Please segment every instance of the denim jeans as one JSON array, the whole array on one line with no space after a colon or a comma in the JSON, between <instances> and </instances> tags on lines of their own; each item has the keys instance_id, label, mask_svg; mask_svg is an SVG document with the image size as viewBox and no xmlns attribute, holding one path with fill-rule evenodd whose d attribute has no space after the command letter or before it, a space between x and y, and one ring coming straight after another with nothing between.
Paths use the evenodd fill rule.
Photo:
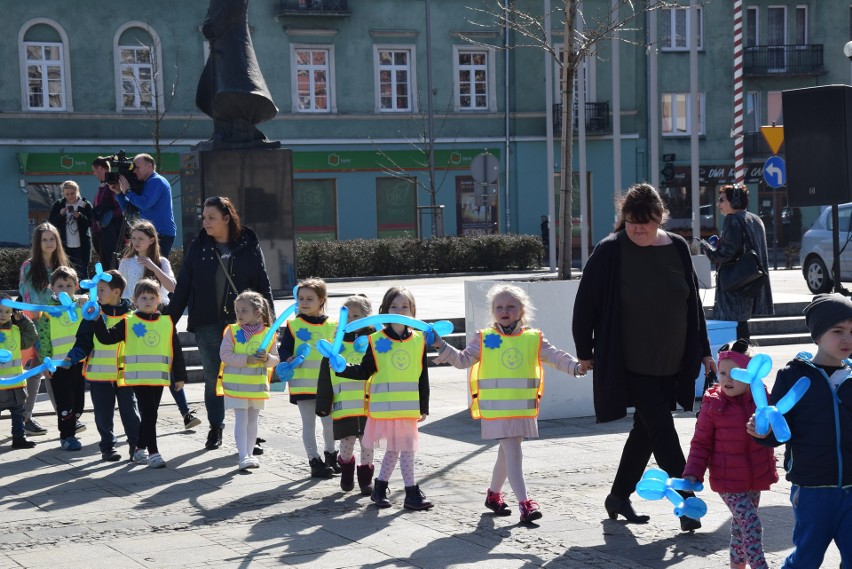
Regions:
<instances>
[{"instance_id":1,"label":"denim jeans","mask_svg":"<svg viewBox=\"0 0 852 569\"><path fill-rule=\"evenodd\" d=\"M1 409L9 409L11 416L11 433L13 437L21 437L25 435L24 424L24 405L12 405Z\"/></svg>"},{"instance_id":2,"label":"denim jeans","mask_svg":"<svg viewBox=\"0 0 852 569\"><path fill-rule=\"evenodd\" d=\"M216 385L221 361L219 355L222 339L223 328L218 325L196 326L194 333L202 364L205 384L205 390L204 397L208 421L211 427L224 428L225 411L224 406L224 398L216 395Z\"/></svg>"},{"instance_id":3,"label":"denim jeans","mask_svg":"<svg viewBox=\"0 0 852 569\"><path fill-rule=\"evenodd\" d=\"M140 417L134 392L133 387L118 387L115 382L103 381L89 381L90 394L94 410L95 423L101 438L99 445L101 452L106 452L114 449L117 442L113 429L115 404L117 398L119 412L129 447L137 447L140 422Z\"/></svg>"},{"instance_id":4,"label":"denim jeans","mask_svg":"<svg viewBox=\"0 0 852 569\"><path fill-rule=\"evenodd\" d=\"M186 415L189 411L186 395L184 390L179 391L175 391L173 387L170 384L169 389L174 400L182 417Z\"/></svg>"}]
</instances>

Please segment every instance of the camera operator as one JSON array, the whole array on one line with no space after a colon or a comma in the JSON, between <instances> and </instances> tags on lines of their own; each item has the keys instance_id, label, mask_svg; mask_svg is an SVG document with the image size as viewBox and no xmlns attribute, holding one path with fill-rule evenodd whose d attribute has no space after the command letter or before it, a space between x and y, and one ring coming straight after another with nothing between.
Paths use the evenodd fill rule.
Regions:
<instances>
[{"instance_id":1,"label":"camera operator","mask_svg":"<svg viewBox=\"0 0 852 569\"><path fill-rule=\"evenodd\" d=\"M91 240L89 232L93 216L93 210L91 204L80 195L78 183L69 180L62 183L62 189L64 196L55 202L52 207L48 218L49 222L58 229L62 243L68 256L80 279L88 278L88 267L91 257Z\"/></svg>"},{"instance_id":2,"label":"camera operator","mask_svg":"<svg viewBox=\"0 0 852 569\"><path fill-rule=\"evenodd\" d=\"M176 234L176 227L172 205L172 195L170 183L155 171L156 165L153 157L148 154L139 154L134 157L133 172L138 180L145 183L139 192L130 191L131 185L125 176L119 176L119 184L118 188L109 187L116 193L119 204L124 211L128 203L137 207L141 218L150 221L155 227L158 233L161 255L167 257L172 248Z\"/></svg>"},{"instance_id":3,"label":"camera operator","mask_svg":"<svg viewBox=\"0 0 852 569\"><path fill-rule=\"evenodd\" d=\"M124 219L123 213L114 194L106 180L107 174L111 169L110 163L106 158L98 157L91 163L93 175L97 178L99 185L94 201L92 227L92 236L95 249L103 266L104 271L117 268L118 264L115 254L123 245L121 231Z\"/></svg>"}]
</instances>

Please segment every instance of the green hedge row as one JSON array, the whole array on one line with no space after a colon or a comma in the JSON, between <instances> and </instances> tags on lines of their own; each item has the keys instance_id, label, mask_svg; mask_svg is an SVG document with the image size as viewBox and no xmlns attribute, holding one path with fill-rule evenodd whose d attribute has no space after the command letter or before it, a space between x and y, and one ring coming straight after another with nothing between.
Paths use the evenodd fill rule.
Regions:
<instances>
[{"instance_id":1,"label":"green hedge row","mask_svg":"<svg viewBox=\"0 0 852 569\"><path fill-rule=\"evenodd\" d=\"M470 237L450 237L427 240L407 239L390 239L335 241L297 241L297 261L298 279L312 276L328 278L468 272L491 272L537 268L544 251L539 237L528 235L486 235ZM22 248L0 248L0 290L17 290L20 265L30 256L30 250ZM179 272L183 256L183 249L174 249L169 256L175 275ZM94 271L95 258L90 272Z\"/></svg>"}]
</instances>

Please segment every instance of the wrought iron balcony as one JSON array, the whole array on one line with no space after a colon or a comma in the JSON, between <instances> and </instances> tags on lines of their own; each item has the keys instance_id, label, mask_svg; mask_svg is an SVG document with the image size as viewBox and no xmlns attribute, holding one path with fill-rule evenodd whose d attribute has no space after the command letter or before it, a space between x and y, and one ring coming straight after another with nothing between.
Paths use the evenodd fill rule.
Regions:
<instances>
[{"instance_id":1,"label":"wrought iron balcony","mask_svg":"<svg viewBox=\"0 0 852 569\"><path fill-rule=\"evenodd\" d=\"M587 134L601 134L611 132L610 111L608 102L585 102L585 128ZM561 135L562 127L562 104L553 104L553 112L554 134ZM578 132L578 109L576 105L574 107L574 121L573 132Z\"/></svg>"},{"instance_id":2,"label":"wrought iron balcony","mask_svg":"<svg viewBox=\"0 0 852 569\"><path fill-rule=\"evenodd\" d=\"M280 5L278 13L279 17L296 16L327 16L338 17L351 15L348 4L348 0L280 0Z\"/></svg>"},{"instance_id":3,"label":"wrought iron balcony","mask_svg":"<svg viewBox=\"0 0 852 569\"><path fill-rule=\"evenodd\" d=\"M746 159L766 159L773 155L769 146L761 132L746 132L744 135L744 155ZM783 143L779 150L779 154L783 154L784 150Z\"/></svg>"},{"instance_id":4,"label":"wrought iron balcony","mask_svg":"<svg viewBox=\"0 0 852 569\"><path fill-rule=\"evenodd\" d=\"M823 58L823 44L811 44L809 45L789 45L753 46L744 48L744 75L749 76L781 76L804 75L819 75L825 73Z\"/></svg>"}]
</instances>

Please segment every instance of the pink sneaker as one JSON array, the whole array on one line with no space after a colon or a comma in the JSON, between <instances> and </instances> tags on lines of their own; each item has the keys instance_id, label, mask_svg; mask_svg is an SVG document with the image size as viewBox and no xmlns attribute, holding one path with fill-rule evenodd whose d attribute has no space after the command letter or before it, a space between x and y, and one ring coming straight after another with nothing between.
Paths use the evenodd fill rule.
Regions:
<instances>
[{"instance_id":1,"label":"pink sneaker","mask_svg":"<svg viewBox=\"0 0 852 569\"><path fill-rule=\"evenodd\" d=\"M498 492L493 492L488 488L485 502L485 506L493 511L497 516L506 516L511 515L511 510L505 503L503 500L503 494Z\"/></svg>"},{"instance_id":2,"label":"pink sneaker","mask_svg":"<svg viewBox=\"0 0 852 569\"><path fill-rule=\"evenodd\" d=\"M535 502L529 499L519 503L520 515L520 519L521 523L530 523L542 517L542 514L539 510L539 505Z\"/></svg>"}]
</instances>

